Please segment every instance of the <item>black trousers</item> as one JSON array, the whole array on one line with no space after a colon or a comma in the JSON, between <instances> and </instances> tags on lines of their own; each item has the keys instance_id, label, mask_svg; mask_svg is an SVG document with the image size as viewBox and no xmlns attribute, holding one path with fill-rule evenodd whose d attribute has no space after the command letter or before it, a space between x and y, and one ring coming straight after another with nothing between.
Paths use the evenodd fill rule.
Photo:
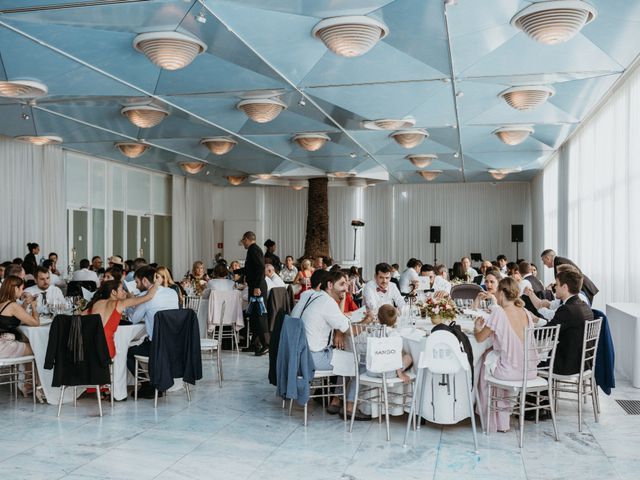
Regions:
<instances>
[{"instance_id":1,"label":"black trousers","mask_svg":"<svg viewBox=\"0 0 640 480\"><path fill-rule=\"evenodd\" d=\"M128 349L127 356L127 366L130 372L135 375L135 355L149 356L152 350L152 342L147 337L140 345L132 346Z\"/></svg>"},{"instance_id":2,"label":"black trousers","mask_svg":"<svg viewBox=\"0 0 640 480\"><path fill-rule=\"evenodd\" d=\"M251 332L253 335L252 343L255 345L258 341L262 346L266 346L269 344L267 320L267 314L259 314L259 308L255 307L250 309L249 316L249 321Z\"/></svg>"}]
</instances>

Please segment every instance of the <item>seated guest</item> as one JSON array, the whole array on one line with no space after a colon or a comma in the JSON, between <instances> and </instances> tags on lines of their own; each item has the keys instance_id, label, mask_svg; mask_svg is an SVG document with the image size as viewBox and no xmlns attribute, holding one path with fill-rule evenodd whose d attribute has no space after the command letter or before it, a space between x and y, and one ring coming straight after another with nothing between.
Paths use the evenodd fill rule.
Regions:
<instances>
[{"instance_id":1,"label":"seated guest","mask_svg":"<svg viewBox=\"0 0 640 480\"><path fill-rule=\"evenodd\" d=\"M507 276L513 278L519 284L522 279L519 272L518 264L514 262L509 262L506 267L507 269Z\"/></svg>"},{"instance_id":2,"label":"seated guest","mask_svg":"<svg viewBox=\"0 0 640 480\"><path fill-rule=\"evenodd\" d=\"M399 289L402 294L408 294L415 291L418 285L418 279L420 270L423 264L418 260L412 257L406 264L407 267L400 277L399 280Z\"/></svg>"},{"instance_id":3,"label":"seated guest","mask_svg":"<svg viewBox=\"0 0 640 480\"><path fill-rule=\"evenodd\" d=\"M300 290L296 293L295 298L299 299L302 293L310 289L311 288L310 279L312 275L313 271L311 267L311 263L309 259L304 259L301 264L300 270L294 280L294 284L297 284L301 286ZM324 270L322 267L315 270Z\"/></svg>"},{"instance_id":4,"label":"seated guest","mask_svg":"<svg viewBox=\"0 0 640 480\"><path fill-rule=\"evenodd\" d=\"M482 300L491 301L497 295L498 283L502 280L502 276L500 272L497 268L491 268L485 271L485 283L483 286L485 291L479 292L472 304L472 309L476 309L480 308L480 303Z\"/></svg>"},{"instance_id":5,"label":"seated guest","mask_svg":"<svg viewBox=\"0 0 640 480\"><path fill-rule=\"evenodd\" d=\"M0 264L0 284L1 284L3 279L4 279L5 268L9 266L12 263L8 262L2 262L4 263Z\"/></svg>"},{"instance_id":6,"label":"seated guest","mask_svg":"<svg viewBox=\"0 0 640 480\"><path fill-rule=\"evenodd\" d=\"M319 256L315 258L313 264L313 270L322 269L324 269L323 257L321 256Z\"/></svg>"},{"instance_id":7,"label":"seated guest","mask_svg":"<svg viewBox=\"0 0 640 480\"><path fill-rule=\"evenodd\" d=\"M22 265L12 263L5 267L4 275L4 279L10 276L17 276L22 279L25 280L26 274Z\"/></svg>"},{"instance_id":8,"label":"seated guest","mask_svg":"<svg viewBox=\"0 0 640 480\"><path fill-rule=\"evenodd\" d=\"M530 264L525 261L521 261L518 265L518 271L521 279L519 285L520 295L523 295L525 288L533 288L531 282L526 278L530 276Z\"/></svg>"},{"instance_id":9,"label":"seated guest","mask_svg":"<svg viewBox=\"0 0 640 480\"><path fill-rule=\"evenodd\" d=\"M315 292L319 291L322 283L327 274L330 273L322 269L314 271L310 279L310 288L300 295L299 302L304 302Z\"/></svg>"},{"instance_id":10,"label":"seated guest","mask_svg":"<svg viewBox=\"0 0 640 480\"><path fill-rule=\"evenodd\" d=\"M100 275L104 273L103 262L101 257L99 256L94 256L91 261L91 265L90 270L95 272L96 274Z\"/></svg>"},{"instance_id":11,"label":"seated guest","mask_svg":"<svg viewBox=\"0 0 640 480\"><path fill-rule=\"evenodd\" d=\"M435 268L433 265L429 264L425 264L421 267L420 272L419 276L423 277L429 277L430 283L431 288L435 279Z\"/></svg>"},{"instance_id":12,"label":"seated guest","mask_svg":"<svg viewBox=\"0 0 640 480\"><path fill-rule=\"evenodd\" d=\"M134 307L143 303L150 301L155 295L159 281L150 287L146 295L127 298L127 295L121 282L112 280L103 283L99 289L95 292L93 297L82 314L84 315L95 314L100 314L109 351L110 357L113 359L116 353L114 338L115 333L120 323L124 309L130 307Z\"/></svg>"},{"instance_id":13,"label":"seated guest","mask_svg":"<svg viewBox=\"0 0 640 480\"><path fill-rule=\"evenodd\" d=\"M496 261L497 261L497 265L503 277L503 278L507 276L507 262L508 264L507 258L504 254L500 254L499 256L498 254Z\"/></svg>"},{"instance_id":14,"label":"seated guest","mask_svg":"<svg viewBox=\"0 0 640 480\"><path fill-rule=\"evenodd\" d=\"M228 279L228 271L226 266L222 263L218 263L214 268L213 273L214 278L208 281L207 286L209 289L217 291L229 291L233 290L235 285L234 281Z\"/></svg>"},{"instance_id":15,"label":"seated guest","mask_svg":"<svg viewBox=\"0 0 640 480\"><path fill-rule=\"evenodd\" d=\"M267 285L267 292L270 292L271 289L275 287L286 287L286 285L282 279L278 275L275 271L274 265L270 264L265 264L265 278Z\"/></svg>"},{"instance_id":16,"label":"seated guest","mask_svg":"<svg viewBox=\"0 0 640 480\"><path fill-rule=\"evenodd\" d=\"M327 256L323 256L325 257L322 257L323 261L323 269L327 270L325 271L330 271L330 270L334 263L332 258Z\"/></svg>"},{"instance_id":17,"label":"seated guest","mask_svg":"<svg viewBox=\"0 0 640 480\"><path fill-rule=\"evenodd\" d=\"M58 268L57 261L58 263L58 257L57 253L53 252L50 252L48 256L48 260L50 260L53 264L50 270L52 273L60 277L62 276Z\"/></svg>"},{"instance_id":18,"label":"seated guest","mask_svg":"<svg viewBox=\"0 0 640 480\"><path fill-rule=\"evenodd\" d=\"M487 260L486 260L481 263L479 275L478 275L473 278L473 282L483 287L485 279L484 277L485 275L487 270L492 268L493 266L491 262Z\"/></svg>"},{"instance_id":19,"label":"seated guest","mask_svg":"<svg viewBox=\"0 0 640 480\"><path fill-rule=\"evenodd\" d=\"M471 262L470 258L465 256L466 257L462 257L461 261L463 270L466 274L468 280L471 281L477 276L478 276L478 272L471 266Z\"/></svg>"},{"instance_id":20,"label":"seated guest","mask_svg":"<svg viewBox=\"0 0 640 480\"><path fill-rule=\"evenodd\" d=\"M533 264L529 263L529 273L525 275L521 269L521 274L523 277L523 281L526 281L530 284L533 291L538 298L545 298L546 292L543 283L536 277L537 273L537 267ZM522 262L526 264L528 262ZM526 283L525 288L526 290Z\"/></svg>"},{"instance_id":21,"label":"seated guest","mask_svg":"<svg viewBox=\"0 0 640 480\"><path fill-rule=\"evenodd\" d=\"M395 279L399 281L401 275L399 271L400 267L399 264L395 263L391 265L392 271L392 279Z\"/></svg>"},{"instance_id":22,"label":"seated guest","mask_svg":"<svg viewBox=\"0 0 640 480\"><path fill-rule=\"evenodd\" d=\"M80 269L73 272L72 281L91 281L95 283L96 287L98 287L100 283L98 276L94 271L88 270L91 264L88 259L82 259L79 265Z\"/></svg>"},{"instance_id":23,"label":"seated guest","mask_svg":"<svg viewBox=\"0 0 640 480\"><path fill-rule=\"evenodd\" d=\"M362 280L358 268L355 266L350 267L348 279L349 279L349 293L355 298L360 297L363 286Z\"/></svg>"},{"instance_id":24,"label":"seated guest","mask_svg":"<svg viewBox=\"0 0 640 480\"><path fill-rule=\"evenodd\" d=\"M37 267L35 281L36 279L36 285L25 289L25 293L29 294L35 297L37 301L37 308L40 313L48 313L48 309L47 304L62 304L65 300L62 291L56 286L51 284L50 273L48 269L43 267Z\"/></svg>"},{"instance_id":25,"label":"seated guest","mask_svg":"<svg viewBox=\"0 0 640 480\"><path fill-rule=\"evenodd\" d=\"M239 282L240 280L240 274L235 273L236 270L240 270L241 269L240 262L236 260L233 260L229 265L227 279L231 280L235 282Z\"/></svg>"},{"instance_id":26,"label":"seated guest","mask_svg":"<svg viewBox=\"0 0 640 480\"><path fill-rule=\"evenodd\" d=\"M117 281L122 282L123 276L123 271L120 265L116 266L111 267L108 267L105 271L102 281L102 283L113 280Z\"/></svg>"},{"instance_id":27,"label":"seated guest","mask_svg":"<svg viewBox=\"0 0 640 480\"><path fill-rule=\"evenodd\" d=\"M209 278L205 270L204 262L198 260L193 263L191 271L185 276L185 279L191 282L208 282Z\"/></svg>"},{"instance_id":28,"label":"seated guest","mask_svg":"<svg viewBox=\"0 0 640 480\"><path fill-rule=\"evenodd\" d=\"M484 370L488 369L493 377L503 380L522 381L525 351L525 330L533 326L534 319L530 312L524 309L524 305L519 296L519 290L516 281L511 278L505 278L499 282L496 296L491 295L493 303L490 309L491 315L486 321L479 317L475 322L475 337L478 342L482 342L491 336L493 348L485 356L479 378L484 378ZM491 431L507 432L510 427L510 411L508 400L498 400L497 405L501 410L497 412L493 412L486 427ZM488 392L486 384L481 381L478 386L479 406L479 412L484 415L487 410ZM529 365L532 369L529 379L536 378L537 374L535 367L539 361L536 355L529 358ZM498 389L498 396L507 396L510 391Z\"/></svg>"},{"instance_id":29,"label":"seated guest","mask_svg":"<svg viewBox=\"0 0 640 480\"><path fill-rule=\"evenodd\" d=\"M331 362L333 355L333 349L332 333L334 329L346 333L350 327L349 321L340 310L338 305L347 291L347 280L341 272L326 272L319 291L314 291L303 301L298 302L291 313L292 317L302 318L308 345L316 370L332 370ZM355 397L355 381L350 381L348 389L346 410L350 416L353 406L353 401ZM340 413L340 397L333 397L329 406L328 413L335 414ZM359 420L369 420L371 419L357 411L354 419ZM370 317L365 317L363 323L370 323ZM387 264L388 275L390 278L390 268ZM337 394L342 393L339 386Z\"/></svg>"},{"instance_id":30,"label":"seated guest","mask_svg":"<svg viewBox=\"0 0 640 480\"><path fill-rule=\"evenodd\" d=\"M461 262L454 262L452 269L452 276L451 280L453 281L462 282L466 282L468 278L465 270Z\"/></svg>"},{"instance_id":31,"label":"seated guest","mask_svg":"<svg viewBox=\"0 0 640 480\"><path fill-rule=\"evenodd\" d=\"M169 288L158 286L154 298L133 308L129 316L130 321L134 324L144 322L146 327L147 337L140 345L132 346L128 349L127 358L127 368L135 375L135 355L149 356L152 350L154 320L155 314L159 311L178 309L179 307L178 296L175 291ZM151 287L155 283L157 271L151 267L145 266L136 270L134 277L137 289L141 292L146 293ZM147 382L138 390L138 395L144 398L154 398L155 389Z\"/></svg>"},{"instance_id":32,"label":"seated guest","mask_svg":"<svg viewBox=\"0 0 640 480\"><path fill-rule=\"evenodd\" d=\"M285 260L285 264L280 272L280 276L284 282L288 284L293 283L297 275L298 271L294 264L294 260L292 256L288 255Z\"/></svg>"},{"instance_id":33,"label":"seated guest","mask_svg":"<svg viewBox=\"0 0 640 480\"><path fill-rule=\"evenodd\" d=\"M148 265L147 261L143 258L139 257L132 261L128 259L125 263L127 273L125 277L125 281L128 282L134 281L135 277L135 272L140 268Z\"/></svg>"},{"instance_id":34,"label":"seated guest","mask_svg":"<svg viewBox=\"0 0 640 480\"><path fill-rule=\"evenodd\" d=\"M349 291L349 277L345 272L340 272L344 277L347 281L347 291L344 296L344 297L339 304L340 305L340 309L346 316L351 316L351 312L355 311L359 309L359 307L355 301L354 301L353 297Z\"/></svg>"},{"instance_id":35,"label":"seated guest","mask_svg":"<svg viewBox=\"0 0 640 480\"><path fill-rule=\"evenodd\" d=\"M19 325L40 326L36 297L24 293L24 279L11 275L5 278L0 290L0 358L11 358L32 355L33 351L27 341L18 329ZM20 298L24 299L22 305L16 302ZM31 306L31 314L26 311L27 306Z\"/></svg>"},{"instance_id":36,"label":"seated guest","mask_svg":"<svg viewBox=\"0 0 640 480\"><path fill-rule=\"evenodd\" d=\"M48 259L43 261L42 266L42 267L46 268L50 272L50 276L51 284L56 285L54 286L62 287L66 286L66 282L58 275L52 272L53 262Z\"/></svg>"},{"instance_id":37,"label":"seated guest","mask_svg":"<svg viewBox=\"0 0 640 480\"><path fill-rule=\"evenodd\" d=\"M578 295L582 289L583 275L576 271L559 271L556 277L556 296L562 303L558 308L548 326L560 325L560 329L553 370L555 374L566 375L571 375L579 373L581 364L582 348L585 323L594 319L592 311L588 304L581 300Z\"/></svg>"},{"instance_id":38,"label":"seated guest","mask_svg":"<svg viewBox=\"0 0 640 480\"><path fill-rule=\"evenodd\" d=\"M448 279L448 270L446 266L442 264L435 266L435 277L433 283L433 289L435 293L442 292L449 294L451 290L451 285Z\"/></svg>"},{"instance_id":39,"label":"seated guest","mask_svg":"<svg viewBox=\"0 0 640 480\"><path fill-rule=\"evenodd\" d=\"M375 315L380 307L385 304L393 305L395 308L399 308L405 304L404 299L395 284L391 282L391 266L386 263L378 263L375 268L375 275L374 279L366 283L363 288L363 302L368 312Z\"/></svg>"},{"instance_id":40,"label":"seated guest","mask_svg":"<svg viewBox=\"0 0 640 480\"><path fill-rule=\"evenodd\" d=\"M174 290L178 296L179 304L182 305L184 304L184 299L187 295L183 288L177 283L173 280L171 272L167 267L163 266L159 266L156 270L159 277L160 286Z\"/></svg>"},{"instance_id":41,"label":"seated guest","mask_svg":"<svg viewBox=\"0 0 640 480\"><path fill-rule=\"evenodd\" d=\"M561 306L562 302L555 294L555 283L551 286L554 297L552 300L542 299L536 296L532 289L526 289L525 293L539 312L541 316L548 320L551 320L555 314L555 311ZM568 264L558 265L557 271L560 272L570 271L580 273L577 268ZM580 291L577 296L585 303L590 306L589 300L583 291Z\"/></svg>"}]
</instances>

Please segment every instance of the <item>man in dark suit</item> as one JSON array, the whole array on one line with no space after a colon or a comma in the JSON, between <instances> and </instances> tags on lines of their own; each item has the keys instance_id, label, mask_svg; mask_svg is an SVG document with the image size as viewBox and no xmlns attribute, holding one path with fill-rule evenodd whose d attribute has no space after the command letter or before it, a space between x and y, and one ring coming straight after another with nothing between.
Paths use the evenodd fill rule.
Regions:
<instances>
[{"instance_id":1,"label":"man in dark suit","mask_svg":"<svg viewBox=\"0 0 640 480\"><path fill-rule=\"evenodd\" d=\"M487 260L484 260L481 264L480 268L479 269L480 274L474 277L473 279L473 283L478 284L476 285L484 286L484 277L486 273L487 270L492 268L493 266L491 262Z\"/></svg>"},{"instance_id":2,"label":"man in dark suit","mask_svg":"<svg viewBox=\"0 0 640 480\"><path fill-rule=\"evenodd\" d=\"M247 251L244 268L234 271L234 273L239 273L244 275L248 287L250 323L251 330L254 336L252 340L252 346L247 351L251 351L255 350L255 355L260 356L269 352L268 337L266 304L267 300L267 286L265 276L265 265L264 254L260 248L256 243L256 237L254 232L249 231L244 233L241 242L244 247Z\"/></svg>"},{"instance_id":3,"label":"man in dark suit","mask_svg":"<svg viewBox=\"0 0 640 480\"><path fill-rule=\"evenodd\" d=\"M567 375L579 374L580 368L585 321L593 320L593 314L589 306L578 297L583 281L583 275L576 271L561 271L556 276L556 298L563 302L547 326L560 326L559 338L553 370L555 374Z\"/></svg>"},{"instance_id":4,"label":"man in dark suit","mask_svg":"<svg viewBox=\"0 0 640 480\"><path fill-rule=\"evenodd\" d=\"M568 264L576 268L582 274L583 280L581 289L592 305L593 303L593 297L600 291L591 280L585 275L584 275L576 264L567 258L557 256L556 252L551 249L547 249L541 253L541 258L545 266L554 269L554 276L558 274L557 267L560 265Z\"/></svg>"}]
</instances>

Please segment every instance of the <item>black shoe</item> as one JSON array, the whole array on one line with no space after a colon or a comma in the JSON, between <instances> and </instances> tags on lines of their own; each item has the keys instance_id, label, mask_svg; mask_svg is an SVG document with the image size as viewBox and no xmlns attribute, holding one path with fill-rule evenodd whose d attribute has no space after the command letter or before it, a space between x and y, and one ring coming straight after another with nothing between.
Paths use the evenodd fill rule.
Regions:
<instances>
[{"instance_id":1,"label":"black shoe","mask_svg":"<svg viewBox=\"0 0 640 480\"><path fill-rule=\"evenodd\" d=\"M251 345L248 347L246 347L241 350L243 353L247 353L256 352L256 347L255 345Z\"/></svg>"},{"instance_id":2,"label":"black shoe","mask_svg":"<svg viewBox=\"0 0 640 480\"><path fill-rule=\"evenodd\" d=\"M139 391L138 395L138 398L147 399L154 399L155 397L155 390L150 391L152 392L144 392L142 395ZM164 397L163 396L163 392L158 392L158 398Z\"/></svg>"},{"instance_id":3,"label":"black shoe","mask_svg":"<svg viewBox=\"0 0 640 480\"><path fill-rule=\"evenodd\" d=\"M372 419L371 415L366 415L361 412L357 410L356 410L354 418L354 421L371 421ZM350 420L352 415L352 413L351 412L347 412L347 419ZM340 416L343 417L344 415L344 410L341 408L339 412Z\"/></svg>"},{"instance_id":4,"label":"black shoe","mask_svg":"<svg viewBox=\"0 0 640 480\"><path fill-rule=\"evenodd\" d=\"M341 405L337 405L331 404L327 407L327 410L326 410L328 414L333 415L340 413L342 409Z\"/></svg>"},{"instance_id":5,"label":"black shoe","mask_svg":"<svg viewBox=\"0 0 640 480\"><path fill-rule=\"evenodd\" d=\"M268 353L269 352L269 348L268 346L264 346L255 352L255 356L262 356Z\"/></svg>"}]
</instances>

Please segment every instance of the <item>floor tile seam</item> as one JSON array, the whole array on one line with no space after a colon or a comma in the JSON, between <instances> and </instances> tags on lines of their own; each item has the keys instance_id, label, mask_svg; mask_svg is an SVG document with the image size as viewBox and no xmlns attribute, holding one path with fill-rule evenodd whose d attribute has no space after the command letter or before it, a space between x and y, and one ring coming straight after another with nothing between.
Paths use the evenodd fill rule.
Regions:
<instances>
[{"instance_id":1,"label":"floor tile seam","mask_svg":"<svg viewBox=\"0 0 640 480\"><path fill-rule=\"evenodd\" d=\"M444 426L441 426L440 430L440 434L436 448L436 458L434 463L432 479L435 479L440 459L440 455L442 443L442 439L444 432Z\"/></svg>"}]
</instances>

